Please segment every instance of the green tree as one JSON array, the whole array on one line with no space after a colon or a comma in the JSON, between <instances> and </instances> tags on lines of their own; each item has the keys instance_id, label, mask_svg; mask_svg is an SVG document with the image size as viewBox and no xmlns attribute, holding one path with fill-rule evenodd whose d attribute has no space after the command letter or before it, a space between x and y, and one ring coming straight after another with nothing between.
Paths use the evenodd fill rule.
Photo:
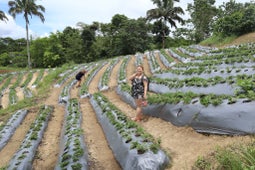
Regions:
<instances>
[{"instance_id":1,"label":"green tree","mask_svg":"<svg viewBox=\"0 0 255 170\"><path fill-rule=\"evenodd\" d=\"M177 28L176 23L177 22L184 24L184 20L179 16L184 14L184 13L183 9L180 7L176 7L174 6L174 2L179 2L179 0L152 0L153 4L156 4L157 8L152 9L148 10L146 16L149 22L150 21L155 20L163 24L163 25L167 25L169 23L171 27L173 27ZM161 27L162 31L162 48L166 47L165 46L165 38L169 35L165 32L166 30L164 26Z\"/></svg>"},{"instance_id":2,"label":"green tree","mask_svg":"<svg viewBox=\"0 0 255 170\"><path fill-rule=\"evenodd\" d=\"M136 20L134 19L130 19L125 22L124 23L118 31L118 33L116 39L116 46L120 53L119 55L134 54L137 52L143 52L148 49L150 40L150 38L148 35L148 27L146 24L146 19L142 18L140 18Z\"/></svg>"},{"instance_id":3,"label":"green tree","mask_svg":"<svg viewBox=\"0 0 255 170\"><path fill-rule=\"evenodd\" d=\"M86 60L82 62L87 62L92 60L90 59L92 58L88 57L90 52L91 52L91 48L93 44L96 40L96 31L98 28L97 24L94 24L90 25L85 25L82 30L81 34L81 38L83 43L82 47L83 45L82 51L83 49L83 55L86 56Z\"/></svg>"},{"instance_id":4,"label":"green tree","mask_svg":"<svg viewBox=\"0 0 255 170\"><path fill-rule=\"evenodd\" d=\"M154 41L156 45L157 46L159 46L156 48L161 48L162 46L162 37L165 37L165 35L169 35L170 32L169 27L160 21L157 21L153 23L152 28L152 32L155 36L154 37ZM164 44L166 44L165 42Z\"/></svg>"},{"instance_id":5,"label":"green tree","mask_svg":"<svg viewBox=\"0 0 255 170\"><path fill-rule=\"evenodd\" d=\"M246 4L238 3L234 2L236 1L231 0L230 2L224 3L224 4L220 6L220 11L217 17L217 20L214 25L214 34L219 35L219 34L224 37L233 35L238 36L251 32L255 31L255 21L254 23L255 17L255 4L253 3L244 3Z\"/></svg>"},{"instance_id":6,"label":"green tree","mask_svg":"<svg viewBox=\"0 0 255 170\"><path fill-rule=\"evenodd\" d=\"M194 34L196 43L197 43L211 36L212 32L212 23L215 21L213 20L217 13L217 8L214 6L215 0L194 0L194 4L188 3L188 6L187 10L190 14L191 18L190 20L194 27Z\"/></svg>"},{"instance_id":7,"label":"green tree","mask_svg":"<svg viewBox=\"0 0 255 170\"><path fill-rule=\"evenodd\" d=\"M18 61L20 57L24 60L24 52L22 51L26 50L26 40L23 38L19 39L15 39L15 40L9 37L5 37L7 38L0 38L0 54L8 54L9 59L8 60L9 63L10 64L17 64L13 62ZM9 61L13 61L12 62L9 62ZM6 61L5 63L7 63Z\"/></svg>"},{"instance_id":8,"label":"green tree","mask_svg":"<svg viewBox=\"0 0 255 170\"><path fill-rule=\"evenodd\" d=\"M192 30L191 30L187 28L177 28L173 33L173 37L176 38L186 39L187 40L191 42L193 41L195 44L194 39L194 34L192 34Z\"/></svg>"},{"instance_id":9,"label":"green tree","mask_svg":"<svg viewBox=\"0 0 255 170\"><path fill-rule=\"evenodd\" d=\"M8 19L3 11L0 11L0 20L4 21L8 21Z\"/></svg>"},{"instance_id":10,"label":"green tree","mask_svg":"<svg viewBox=\"0 0 255 170\"><path fill-rule=\"evenodd\" d=\"M147 33L149 33L149 24L147 24L145 18L140 18L136 20L134 19L130 19L124 15L117 14L112 17L111 23L107 24L101 24L99 31L100 34L96 37L96 41L93 45L93 50L95 53L97 48L97 54L99 54L102 56L99 58L105 57L109 57L123 55L133 54L137 52L143 52L149 48L151 44L151 36Z\"/></svg>"},{"instance_id":11,"label":"green tree","mask_svg":"<svg viewBox=\"0 0 255 170\"><path fill-rule=\"evenodd\" d=\"M48 38L46 37L42 38L38 38L34 40L33 41L33 42L30 47L30 52L33 57L34 55L33 59L32 64L33 62L33 67L43 67L43 59L44 53L46 49L50 44L48 42Z\"/></svg>"},{"instance_id":12,"label":"green tree","mask_svg":"<svg viewBox=\"0 0 255 170\"><path fill-rule=\"evenodd\" d=\"M82 51L83 45L82 39L80 33L80 32L78 29L72 28L68 26L68 27L65 28L62 34L60 34L59 39L60 39L61 47L63 48L64 52L63 56L61 56L64 63L65 62L72 62L72 61L76 63L84 63L86 59L86 57L83 53L83 49Z\"/></svg>"},{"instance_id":13,"label":"green tree","mask_svg":"<svg viewBox=\"0 0 255 170\"><path fill-rule=\"evenodd\" d=\"M113 49L113 37L112 24L108 23L107 24L101 23L100 22L98 29L96 33L95 40L90 48L90 51L87 57L88 61L94 61L98 59L107 58L114 56Z\"/></svg>"},{"instance_id":14,"label":"green tree","mask_svg":"<svg viewBox=\"0 0 255 170\"><path fill-rule=\"evenodd\" d=\"M63 56L64 56L64 49L61 44L60 38L59 37L63 34L58 31L57 33L51 33L49 37L38 38L34 40L33 41L33 42L30 49L31 51L31 55L35 56L33 58L34 60L32 61L33 65L33 67L48 68L57 67L63 65L66 61Z\"/></svg>"},{"instance_id":15,"label":"green tree","mask_svg":"<svg viewBox=\"0 0 255 170\"><path fill-rule=\"evenodd\" d=\"M6 51L5 53L1 53L0 56L0 66L6 66L10 65L10 57Z\"/></svg>"},{"instance_id":16,"label":"green tree","mask_svg":"<svg viewBox=\"0 0 255 170\"><path fill-rule=\"evenodd\" d=\"M38 16L41 20L43 22L45 21L44 14L43 16L42 12L45 12L45 8L41 5L37 5L36 2L36 0L15 0L13 1L9 1L8 4L10 8L9 10L9 14L12 15L13 18L16 18L16 14L23 14L26 24L26 30L27 48L28 66L28 68L31 68L30 49L29 38L29 32L28 28L29 22L29 16L32 18L33 15Z\"/></svg>"}]
</instances>

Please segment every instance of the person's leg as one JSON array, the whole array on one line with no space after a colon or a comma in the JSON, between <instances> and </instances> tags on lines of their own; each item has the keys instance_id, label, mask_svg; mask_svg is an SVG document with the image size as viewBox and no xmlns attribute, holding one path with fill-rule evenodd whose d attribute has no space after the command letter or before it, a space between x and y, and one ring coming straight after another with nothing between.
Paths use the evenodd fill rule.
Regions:
<instances>
[{"instance_id":1,"label":"person's leg","mask_svg":"<svg viewBox=\"0 0 255 170\"><path fill-rule=\"evenodd\" d=\"M138 120L142 120L143 119L142 108L141 107L137 107L136 110L136 115L137 113L136 117Z\"/></svg>"},{"instance_id":2,"label":"person's leg","mask_svg":"<svg viewBox=\"0 0 255 170\"><path fill-rule=\"evenodd\" d=\"M136 116L134 120L137 121L141 121L143 118L142 109L141 105L142 103L142 99L140 98L135 100L137 108L136 106Z\"/></svg>"},{"instance_id":3,"label":"person's leg","mask_svg":"<svg viewBox=\"0 0 255 170\"><path fill-rule=\"evenodd\" d=\"M77 86L75 87L80 87L81 81L82 80L78 80L77 82Z\"/></svg>"}]
</instances>

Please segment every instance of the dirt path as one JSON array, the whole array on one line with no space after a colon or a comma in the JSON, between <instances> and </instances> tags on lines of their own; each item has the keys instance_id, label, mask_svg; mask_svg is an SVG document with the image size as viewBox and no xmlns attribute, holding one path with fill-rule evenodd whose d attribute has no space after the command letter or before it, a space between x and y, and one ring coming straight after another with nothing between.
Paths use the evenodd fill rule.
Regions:
<instances>
[{"instance_id":1,"label":"dirt path","mask_svg":"<svg viewBox=\"0 0 255 170\"><path fill-rule=\"evenodd\" d=\"M130 68L128 69L126 69L126 75L128 83L131 84L130 80L129 82L128 79L133 73L134 75L135 68L136 70L135 61L135 56L131 56L129 62L126 64L129 66L126 66ZM110 84L109 87L111 87Z\"/></svg>"},{"instance_id":2,"label":"dirt path","mask_svg":"<svg viewBox=\"0 0 255 170\"><path fill-rule=\"evenodd\" d=\"M83 117L82 128L84 131L84 140L86 144L88 150L90 162L90 169L101 170L119 170L121 169L118 164L110 148L109 147L103 131L100 125L97 121L96 115L89 101L89 99L85 98L87 99L79 99L80 103L81 112L83 113ZM110 64L105 64L107 65L103 66L92 80L89 86L89 93L92 94L98 91L98 84L100 79L105 71L109 65ZM76 98L78 98L77 93L78 95L78 89L74 88L76 89L72 89L71 93L71 97Z\"/></svg>"},{"instance_id":3,"label":"dirt path","mask_svg":"<svg viewBox=\"0 0 255 170\"><path fill-rule=\"evenodd\" d=\"M9 103L9 95L10 89L9 89L12 85L13 84L16 82L17 78L16 76L13 76L10 83L4 92L2 98L1 104L4 109L8 107Z\"/></svg>"},{"instance_id":4,"label":"dirt path","mask_svg":"<svg viewBox=\"0 0 255 170\"><path fill-rule=\"evenodd\" d=\"M151 76L152 74L152 72L151 72L147 57L143 57L143 62L144 72L147 76ZM135 71L134 69L133 73Z\"/></svg>"},{"instance_id":5,"label":"dirt path","mask_svg":"<svg viewBox=\"0 0 255 170\"><path fill-rule=\"evenodd\" d=\"M33 73L33 76L30 82L29 82L27 87L30 89L31 89L31 91L35 92L35 88L32 88L32 86L39 74L39 72L37 71Z\"/></svg>"},{"instance_id":6,"label":"dirt path","mask_svg":"<svg viewBox=\"0 0 255 170\"><path fill-rule=\"evenodd\" d=\"M56 88L52 87L51 92L49 97L44 101L45 105L53 105L54 107L54 112L52 113L52 117L48 124L48 126L45 132L41 143L39 147L37 152L37 156L33 163L33 169L35 170L50 169L54 169L58 159L59 147L60 138L63 121L64 119L65 109L64 105L60 105L58 102L58 98L60 94L63 87L59 88Z\"/></svg>"},{"instance_id":7,"label":"dirt path","mask_svg":"<svg viewBox=\"0 0 255 170\"><path fill-rule=\"evenodd\" d=\"M155 54L156 60L158 63L162 71L163 70L167 70L167 68L162 62L160 59L159 52L158 52L156 53Z\"/></svg>"},{"instance_id":8,"label":"dirt path","mask_svg":"<svg viewBox=\"0 0 255 170\"><path fill-rule=\"evenodd\" d=\"M2 167L7 166L9 162L15 153L19 148L21 144L25 137L25 136L36 116L36 110L30 110L30 111L15 132L8 143L7 144L0 152L0 167Z\"/></svg>"}]
</instances>

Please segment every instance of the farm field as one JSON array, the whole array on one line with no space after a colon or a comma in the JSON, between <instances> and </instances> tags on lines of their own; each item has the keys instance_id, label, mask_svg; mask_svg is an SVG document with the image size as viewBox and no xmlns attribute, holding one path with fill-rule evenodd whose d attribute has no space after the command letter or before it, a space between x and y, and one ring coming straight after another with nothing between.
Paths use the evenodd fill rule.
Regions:
<instances>
[{"instance_id":1,"label":"farm field","mask_svg":"<svg viewBox=\"0 0 255 170\"><path fill-rule=\"evenodd\" d=\"M240 100L235 92L245 85L238 84L241 78L247 82L254 82L254 56L253 43L248 45L220 50L198 46L190 46L186 48L175 48L162 51L153 51L126 56L120 56L113 59L78 65L62 72L52 84L49 94L32 107L28 108L28 112L4 146L0 150L0 167L7 167L21 146L26 137L32 139L26 136L40 113L40 106L51 106L50 115L47 121L47 125L42 131L41 138L34 152L32 168L36 170L47 169L54 169L62 159L63 149L72 139L67 139L67 144L62 142L63 132L68 125L68 117L72 112L67 109L71 99L77 99L80 125L76 128L82 131L80 143L85 143L84 155L87 154L88 158L86 163L89 169L104 170L115 170L124 169L116 155L108 139L94 106L91 101L98 93L104 97L129 119L135 116L135 109L125 101L121 95L117 92L117 88L124 84L128 86L130 82L126 81L129 76L134 73L137 64L144 65L144 71L151 79L151 96L155 95L159 98L166 93L191 92L205 95L213 93L228 96L222 100L234 101L233 108ZM170 164L163 169L180 170L186 170L191 169L198 157L209 154L219 146L223 147L231 144L251 142L253 139L254 129L240 129L217 127L203 129L203 124L195 127L190 124L171 122L172 118L162 118L159 112L154 112L149 117L147 113L145 121L135 123L154 138L160 140L160 148L169 158ZM52 69L43 69L29 72L10 74L1 74L0 89L2 90L1 105L3 109L36 93L37 87L35 83L39 76L39 83L56 70ZM89 71L83 80L81 88L75 88L75 73L84 68ZM200 98L196 96L192 100L200 100L202 109L210 107L217 109L224 106L219 101L206 103ZM0 118L0 126L4 127L11 114L2 114ZM248 104L254 102L253 94L246 94L243 90L243 98ZM208 84L201 81L206 79L217 77L218 82L212 81ZM183 102L173 101L173 106ZM154 104L153 99L149 99L150 105ZM195 83L187 84L195 78ZM16 96L11 95L14 88ZM184 81L186 85L178 86ZM156 86L164 84L161 89ZM181 114L189 114L189 110ZM247 75L247 77L242 76L238 75Z\"/></svg>"}]
</instances>

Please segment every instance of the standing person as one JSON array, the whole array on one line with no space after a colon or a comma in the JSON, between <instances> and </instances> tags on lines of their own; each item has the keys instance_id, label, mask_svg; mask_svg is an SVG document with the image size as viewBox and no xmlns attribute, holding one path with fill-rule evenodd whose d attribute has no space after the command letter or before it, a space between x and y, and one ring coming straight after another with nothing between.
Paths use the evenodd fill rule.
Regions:
<instances>
[{"instance_id":1,"label":"standing person","mask_svg":"<svg viewBox=\"0 0 255 170\"><path fill-rule=\"evenodd\" d=\"M136 121L140 121L143 119L143 115L142 110L143 103L147 98L148 80L148 79L144 74L144 69L142 65L138 65L140 66L137 66L136 71L134 74L129 77L129 79L132 83L131 92L131 96L135 99L136 109L136 115L132 120Z\"/></svg>"},{"instance_id":2,"label":"standing person","mask_svg":"<svg viewBox=\"0 0 255 170\"><path fill-rule=\"evenodd\" d=\"M81 70L83 71L78 72L75 77L77 81L77 83L78 83L76 87L79 88L77 87L81 87L81 80L83 76L84 76L87 71L85 70Z\"/></svg>"}]
</instances>

